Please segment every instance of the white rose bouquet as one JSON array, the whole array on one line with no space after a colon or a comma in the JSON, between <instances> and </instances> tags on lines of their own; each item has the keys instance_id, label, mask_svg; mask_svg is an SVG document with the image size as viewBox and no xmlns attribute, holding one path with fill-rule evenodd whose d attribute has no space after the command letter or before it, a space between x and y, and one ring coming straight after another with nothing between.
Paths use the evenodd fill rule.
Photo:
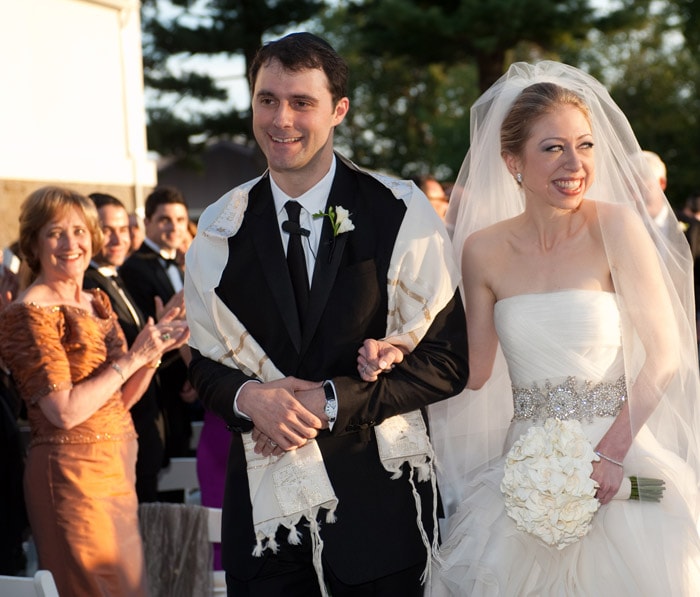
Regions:
<instances>
[{"instance_id":1,"label":"white rose bouquet","mask_svg":"<svg viewBox=\"0 0 700 597\"><path fill-rule=\"evenodd\" d=\"M501 489L505 497L506 512L516 523L518 529L535 535L545 543L560 549L577 541L589 531L592 519L599 506L599 501L595 498L596 484L591 478L592 462L599 460L577 420L563 421L551 418L545 421L544 426L533 426L515 443L507 455ZM659 501L663 492L663 481L633 477L629 477L616 497L622 499L636 499L646 501Z\"/></svg>"}]
</instances>

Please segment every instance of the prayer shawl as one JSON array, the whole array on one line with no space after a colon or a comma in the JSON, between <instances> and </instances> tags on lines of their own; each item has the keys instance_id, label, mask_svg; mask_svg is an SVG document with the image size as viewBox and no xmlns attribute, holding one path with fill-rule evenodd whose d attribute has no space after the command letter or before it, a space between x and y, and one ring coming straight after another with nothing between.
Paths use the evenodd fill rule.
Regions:
<instances>
[{"instance_id":1,"label":"prayer shawl","mask_svg":"<svg viewBox=\"0 0 700 597\"><path fill-rule=\"evenodd\" d=\"M284 377L261 347L218 297L215 291L228 259L228 238L238 232L246 211L249 191L261 178L257 178L230 191L207 209L200 220L197 237L186 257L185 293L187 314L191 335L190 344L203 355L215 361L237 369L262 382L270 382ZM413 183L368 172L390 190L394 196L406 204L406 211L393 250L387 279L388 303L386 340L410 352L418 345L436 316L452 298L459 281L459 274L448 237L431 205ZM303 516L309 522L313 544L314 563L322 589L325 594L321 562L322 543L316 518L320 508L327 509L326 522L333 522L338 500L329 481L317 442L313 439L301 448L276 457L263 457L254 453L250 432L243 435L257 544L253 553L260 556L267 547L276 552L275 533L280 525L290 529L289 542L293 544L300 540L295 527ZM403 463L409 463L411 470L410 482L416 499L418 525L428 553L424 579L430 575L431 552L437 551L437 533L434 533L432 548L421 522L421 503L412 478L416 469L419 481L430 481L437 496L432 449L420 410L392 417L374 428L383 465L396 478L400 477ZM436 501L434 500L433 519L437 530Z\"/></svg>"}]
</instances>

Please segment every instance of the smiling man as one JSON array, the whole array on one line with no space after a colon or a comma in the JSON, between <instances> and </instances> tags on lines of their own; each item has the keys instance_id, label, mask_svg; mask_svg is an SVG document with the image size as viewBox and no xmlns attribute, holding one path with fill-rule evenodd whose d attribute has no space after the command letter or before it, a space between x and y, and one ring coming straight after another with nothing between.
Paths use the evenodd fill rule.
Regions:
<instances>
[{"instance_id":1,"label":"smiling man","mask_svg":"<svg viewBox=\"0 0 700 597\"><path fill-rule=\"evenodd\" d=\"M183 287L183 273L175 259L187 231L188 219L188 208L185 198L179 190L173 187L161 186L150 193L145 202L145 238L140 248L131 254L120 269L120 274L134 299L145 317L157 319L155 298L174 307L174 301ZM181 457L190 455L189 441L191 434L191 419L198 415L197 410L188 404L193 399L187 376L187 366L182 357L183 351L173 351L165 356L159 372L159 403L165 419L165 448L167 457Z\"/></svg>"},{"instance_id":2,"label":"smiling man","mask_svg":"<svg viewBox=\"0 0 700 597\"><path fill-rule=\"evenodd\" d=\"M387 423L404 414L423 430L422 408L460 392L467 379L465 324L456 268L442 224L425 196L413 184L362 171L333 151L334 130L348 114L347 64L322 38L299 32L263 46L252 63L250 73L254 134L269 163L266 174L230 191L205 211L186 260L185 293L193 352L190 375L204 406L223 418L233 433L228 464L222 529L223 557L229 595L304 597L318 595L421 596L421 577L430 558L435 498L431 482L413 480L409 463L394 469L377 451ZM357 356L365 340L387 337L406 354L394 367L373 355Z\"/></svg>"},{"instance_id":3,"label":"smiling man","mask_svg":"<svg viewBox=\"0 0 700 597\"><path fill-rule=\"evenodd\" d=\"M119 269L127 258L131 244L128 213L125 207L119 199L108 194L94 193L89 196L97 208L99 218L104 237L104 244L102 250L94 256L84 276L83 288L101 288L107 295L130 347L146 322L144 315L126 288L119 274ZM162 418L158 404L157 393L157 382L153 381L144 395L129 411L138 435L138 450L136 466L136 490L139 502L152 502L157 500L157 477L163 463L164 441L159 430L162 426Z\"/></svg>"}]
</instances>

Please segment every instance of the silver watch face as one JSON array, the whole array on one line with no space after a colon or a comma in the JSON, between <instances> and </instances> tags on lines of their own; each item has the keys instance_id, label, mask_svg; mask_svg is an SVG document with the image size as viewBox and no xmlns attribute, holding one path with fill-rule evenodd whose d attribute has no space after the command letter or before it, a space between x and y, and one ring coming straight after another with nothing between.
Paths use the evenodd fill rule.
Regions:
<instances>
[{"instance_id":1,"label":"silver watch face","mask_svg":"<svg viewBox=\"0 0 700 597\"><path fill-rule=\"evenodd\" d=\"M332 400L327 400L326 402L324 411L327 417L332 418L335 416L336 412L336 400L334 399Z\"/></svg>"}]
</instances>

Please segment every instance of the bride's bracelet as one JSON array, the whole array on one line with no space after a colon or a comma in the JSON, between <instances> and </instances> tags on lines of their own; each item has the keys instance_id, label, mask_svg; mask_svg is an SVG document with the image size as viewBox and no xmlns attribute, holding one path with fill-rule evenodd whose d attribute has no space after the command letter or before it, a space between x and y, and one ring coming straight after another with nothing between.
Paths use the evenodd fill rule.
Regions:
<instances>
[{"instance_id":1,"label":"bride's bracelet","mask_svg":"<svg viewBox=\"0 0 700 597\"><path fill-rule=\"evenodd\" d=\"M598 451L593 452L599 457L605 460L622 468L623 467L623 463L619 461L613 459Z\"/></svg>"}]
</instances>

